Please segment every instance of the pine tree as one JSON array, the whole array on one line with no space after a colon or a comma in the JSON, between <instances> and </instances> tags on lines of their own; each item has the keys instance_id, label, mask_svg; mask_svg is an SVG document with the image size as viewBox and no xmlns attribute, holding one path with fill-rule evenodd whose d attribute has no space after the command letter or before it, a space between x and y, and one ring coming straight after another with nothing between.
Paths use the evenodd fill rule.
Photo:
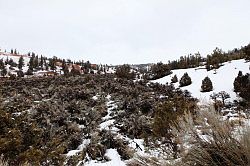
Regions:
<instances>
[{"instance_id":1,"label":"pine tree","mask_svg":"<svg viewBox=\"0 0 250 166\"><path fill-rule=\"evenodd\" d=\"M250 101L250 74L248 73L244 75L242 75L242 72L239 72L238 76L235 78L234 85L234 90L235 92L239 92L239 96L248 101Z\"/></svg>"},{"instance_id":2,"label":"pine tree","mask_svg":"<svg viewBox=\"0 0 250 166\"><path fill-rule=\"evenodd\" d=\"M127 64L125 64L116 68L116 73L115 71L116 76L120 78L133 79L135 78L135 73L131 72L131 67Z\"/></svg>"},{"instance_id":3,"label":"pine tree","mask_svg":"<svg viewBox=\"0 0 250 166\"><path fill-rule=\"evenodd\" d=\"M20 77L24 77L24 74L22 70L20 70L17 72L17 76Z\"/></svg>"},{"instance_id":4,"label":"pine tree","mask_svg":"<svg viewBox=\"0 0 250 166\"><path fill-rule=\"evenodd\" d=\"M250 59L250 44L249 44L244 48L243 52L244 50L245 56L245 60L249 61Z\"/></svg>"},{"instance_id":5,"label":"pine tree","mask_svg":"<svg viewBox=\"0 0 250 166\"><path fill-rule=\"evenodd\" d=\"M7 55L7 59L5 61L5 65L8 65L9 63L9 57Z\"/></svg>"},{"instance_id":6,"label":"pine tree","mask_svg":"<svg viewBox=\"0 0 250 166\"><path fill-rule=\"evenodd\" d=\"M33 72L34 64L34 57L33 55L30 59L29 64L29 70Z\"/></svg>"},{"instance_id":7,"label":"pine tree","mask_svg":"<svg viewBox=\"0 0 250 166\"><path fill-rule=\"evenodd\" d=\"M4 61L2 60L4 59L0 59L0 68L1 70L4 69L5 65Z\"/></svg>"},{"instance_id":8,"label":"pine tree","mask_svg":"<svg viewBox=\"0 0 250 166\"><path fill-rule=\"evenodd\" d=\"M22 68L24 65L24 59L22 55L19 59L18 65L18 69L21 70L22 70Z\"/></svg>"},{"instance_id":9,"label":"pine tree","mask_svg":"<svg viewBox=\"0 0 250 166\"><path fill-rule=\"evenodd\" d=\"M42 69L43 71L43 65L44 63L43 56L41 55L39 63L39 65Z\"/></svg>"},{"instance_id":10,"label":"pine tree","mask_svg":"<svg viewBox=\"0 0 250 166\"><path fill-rule=\"evenodd\" d=\"M29 68L26 73L26 75L33 75L33 69L31 69Z\"/></svg>"},{"instance_id":11,"label":"pine tree","mask_svg":"<svg viewBox=\"0 0 250 166\"><path fill-rule=\"evenodd\" d=\"M50 59L49 60L49 64L47 65L51 68L50 69L54 71L56 68L55 62L56 64L56 58L54 57Z\"/></svg>"},{"instance_id":12,"label":"pine tree","mask_svg":"<svg viewBox=\"0 0 250 166\"><path fill-rule=\"evenodd\" d=\"M242 88L242 82L243 84L242 80L243 76L242 71L239 71L238 75L235 79L233 85L234 83L234 92L240 92L241 86Z\"/></svg>"},{"instance_id":13,"label":"pine tree","mask_svg":"<svg viewBox=\"0 0 250 166\"><path fill-rule=\"evenodd\" d=\"M69 70L67 65L65 59L63 59L62 64L62 69L65 76L68 76L69 74Z\"/></svg>"},{"instance_id":14,"label":"pine tree","mask_svg":"<svg viewBox=\"0 0 250 166\"><path fill-rule=\"evenodd\" d=\"M7 72L7 69L5 65L1 72L1 74L3 77L6 76Z\"/></svg>"},{"instance_id":15,"label":"pine tree","mask_svg":"<svg viewBox=\"0 0 250 166\"><path fill-rule=\"evenodd\" d=\"M34 59L34 67L36 70L39 66L39 63L38 56L35 56Z\"/></svg>"},{"instance_id":16,"label":"pine tree","mask_svg":"<svg viewBox=\"0 0 250 166\"><path fill-rule=\"evenodd\" d=\"M8 63L11 67L16 67L17 65L13 60L11 57Z\"/></svg>"},{"instance_id":17,"label":"pine tree","mask_svg":"<svg viewBox=\"0 0 250 166\"><path fill-rule=\"evenodd\" d=\"M175 83L178 82L178 79L176 75L175 74L173 78L172 76L171 83Z\"/></svg>"},{"instance_id":18,"label":"pine tree","mask_svg":"<svg viewBox=\"0 0 250 166\"><path fill-rule=\"evenodd\" d=\"M202 82L201 88L201 92L209 92L213 90L213 87L212 82L209 77L205 77L203 81Z\"/></svg>"},{"instance_id":19,"label":"pine tree","mask_svg":"<svg viewBox=\"0 0 250 166\"><path fill-rule=\"evenodd\" d=\"M192 83L191 79L188 74L189 73L184 73L184 74L181 78L179 82L180 85L179 86L181 87L190 85Z\"/></svg>"},{"instance_id":20,"label":"pine tree","mask_svg":"<svg viewBox=\"0 0 250 166\"><path fill-rule=\"evenodd\" d=\"M79 75L81 74L79 70L76 69L74 65L73 65L70 73L74 76ZM67 68L64 69L67 70ZM66 71L66 73L67 73L67 72Z\"/></svg>"},{"instance_id":21,"label":"pine tree","mask_svg":"<svg viewBox=\"0 0 250 166\"><path fill-rule=\"evenodd\" d=\"M171 74L170 66L167 64L163 64L162 62L158 62L160 63L154 64L151 68L151 72L153 76L152 80L153 79L157 79L165 76Z\"/></svg>"}]
</instances>

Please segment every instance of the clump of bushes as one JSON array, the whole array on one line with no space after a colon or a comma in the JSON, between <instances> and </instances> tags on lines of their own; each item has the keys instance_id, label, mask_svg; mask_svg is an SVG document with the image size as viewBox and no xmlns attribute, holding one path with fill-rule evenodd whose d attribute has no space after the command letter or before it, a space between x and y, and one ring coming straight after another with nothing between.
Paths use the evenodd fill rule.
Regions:
<instances>
[{"instance_id":1,"label":"clump of bushes","mask_svg":"<svg viewBox=\"0 0 250 166\"><path fill-rule=\"evenodd\" d=\"M116 76L120 78L133 79L135 78L135 74L132 70L131 72L131 67L129 65L125 64L116 68L116 73L115 71Z\"/></svg>"}]
</instances>

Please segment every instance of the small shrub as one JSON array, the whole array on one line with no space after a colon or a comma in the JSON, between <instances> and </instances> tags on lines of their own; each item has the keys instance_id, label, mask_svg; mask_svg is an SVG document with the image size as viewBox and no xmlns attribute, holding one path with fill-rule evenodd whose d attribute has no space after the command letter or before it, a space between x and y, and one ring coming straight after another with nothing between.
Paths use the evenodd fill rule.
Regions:
<instances>
[{"instance_id":1,"label":"small shrub","mask_svg":"<svg viewBox=\"0 0 250 166\"><path fill-rule=\"evenodd\" d=\"M178 82L178 79L176 75L175 74L173 78L172 76L171 83L175 83Z\"/></svg>"},{"instance_id":2,"label":"small shrub","mask_svg":"<svg viewBox=\"0 0 250 166\"><path fill-rule=\"evenodd\" d=\"M212 82L209 77L205 77L203 81L202 82L201 88L201 92L209 92L213 90L213 87Z\"/></svg>"},{"instance_id":3,"label":"small shrub","mask_svg":"<svg viewBox=\"0 0 250 166\"><path fill-rule=\"evenodd\" d=\"M181 87L190 85L192 83L191 79L188 74L189 73L184 73L184 74L181 78L179 82L180 86Z\"/></svg>"}]
</instances>

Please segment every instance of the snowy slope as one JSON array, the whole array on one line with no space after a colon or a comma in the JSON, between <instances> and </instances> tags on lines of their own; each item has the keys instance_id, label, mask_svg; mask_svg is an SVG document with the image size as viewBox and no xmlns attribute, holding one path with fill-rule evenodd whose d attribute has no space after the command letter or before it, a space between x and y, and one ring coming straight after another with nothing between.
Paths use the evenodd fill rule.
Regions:
<instances>
[{"instance_id":1,"label":"snowy slope","mask_svg":"<svg viewBox=\"0 0 250 166\"><path fill-rule=\"evenodd\" d=\"M1 53L0 51L0 59L4 59L2 60L6 61L8 57L8 59L14 59L12 60L18 64L20 56L16 56L9 53ZM30 59L30 57L24 56L23 55L24 63L24 64L28 64L28 63Z\"/></svg>"},{"instance_id":2,"label":"snowy slope","mask_svg":"<svg viewBox=\"0 0 250 166\"><path fill-rule=\"evenodd\" d=\"M232 101L236 99L237 97L235 93L233 91L233 84L235 77L237 77L239 71L242 71L244 75L247 71L249 74L249 70L250 62L246 63L245 60L241 59L242 60L235 60L231 62L226 62L223 66L216 70L216 75L214 70L208 71L203 67L204 68L197 68L183 69L173 70L172 74L162 78L153 81L151 82L156 82L164 84L168 82L169 83L171 83L171 79L176 73L178 80L178 82L185 72L187 72L190 77L191 77L192 83L191 85L184 87L180 88L183 90L187 90L192 93L191 94L192 96L197 98L201 100L202 101L208 101L210 97L209 96L214 92L226 91L226 92L230 94L231 98L228 100ZM211 80L213 84L213 91L204 93L200 92L202 81L207 75ZM179 87L179 83L175 83L175 88Z\"/></svg>"}]
</instances>

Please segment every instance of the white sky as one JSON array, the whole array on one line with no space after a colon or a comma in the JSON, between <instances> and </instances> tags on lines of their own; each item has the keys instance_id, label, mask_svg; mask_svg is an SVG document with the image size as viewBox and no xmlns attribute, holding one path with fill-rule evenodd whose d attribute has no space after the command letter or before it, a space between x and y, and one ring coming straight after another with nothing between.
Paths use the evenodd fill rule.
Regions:
<instances>
[{"instance_id":1,"label":"white sky","mask_svg":"<svg viewBox=\"0 0 250 166\"><path fill-rule=\"evenodd\" d=\"M31 51L48 56L56 56L64 58L79 59L89 60L93 63L118 64L129 63L168 62L166 61L176 59L183 55L199 52L204 56L209 53L216 47L226 50L246 45L250 42L250 0L138 0L0 0L0 48L9 50L16 47L22 54Z\"/></svg>"}]
</instances>

